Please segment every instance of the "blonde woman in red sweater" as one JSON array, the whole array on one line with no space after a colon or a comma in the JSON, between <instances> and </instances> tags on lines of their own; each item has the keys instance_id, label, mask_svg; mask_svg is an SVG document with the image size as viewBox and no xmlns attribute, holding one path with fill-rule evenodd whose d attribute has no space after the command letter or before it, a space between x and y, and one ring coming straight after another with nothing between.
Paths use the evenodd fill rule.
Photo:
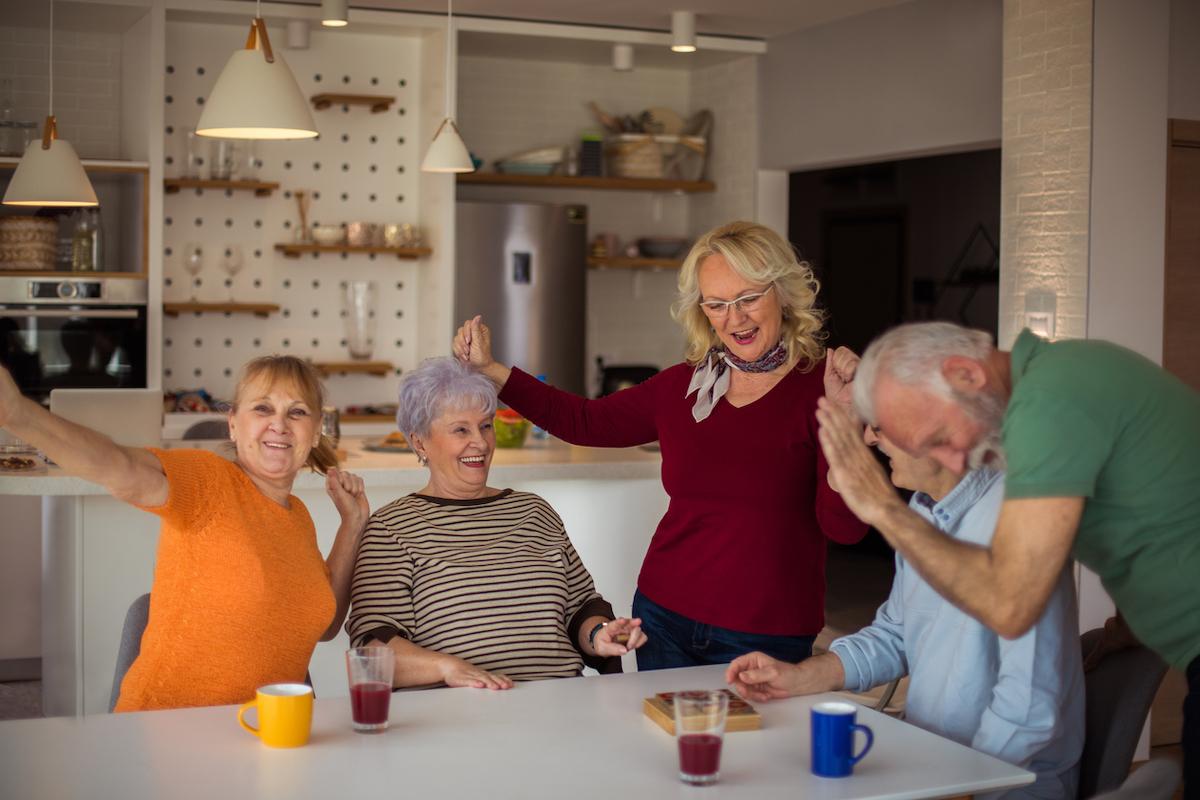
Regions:
<instances>
[{"instance_id":1,"label":"blonde woman in red sweater","mask_svg":"<svg viewBox=\"0 0 1200 800\"><path fill-rule=\"evenodd\" d=\"M848 403L856 357L847 349L825 352L822 313L813 307L819 286L808 264L798 260L790 245L771 229L750 222L733 222L710 231L696 242L681 268L674 316L687 333L686 359L641 384L592 401L556 389L492 358L489 331L480 317L465 322L454 337L454 355L476 367L501 388L500 399L564 441L585 446L628 447L658 440L662 454L662 480L671 502L650 543L633 602L633 616L641 619L649 642L637 651L639 670L723 663L756 649L793 664L810 656L812 641L824 625L825 542L856 543L867 532L826 480L827 466L817 439L816 404L823 395Z\"/></svg>"}]
</instances>

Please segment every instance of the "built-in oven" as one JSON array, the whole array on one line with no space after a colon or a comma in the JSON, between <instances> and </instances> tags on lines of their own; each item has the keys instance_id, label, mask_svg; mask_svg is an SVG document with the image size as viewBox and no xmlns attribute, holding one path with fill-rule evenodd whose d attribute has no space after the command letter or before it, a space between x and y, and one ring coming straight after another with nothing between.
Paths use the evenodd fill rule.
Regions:
<instances>
[{"instance_id":1,"label":"built-in oven","mask_svg":"<svg viewBox=\"0 0 1200 800\"><path fill-rule=\"evenodd\" d=\"M23 393L45 403L52 388L145 388L147 384L147 283L144 279L88 277L52 278L0 276L0 362L10 371Z\"/></svg>"}]
</instances>

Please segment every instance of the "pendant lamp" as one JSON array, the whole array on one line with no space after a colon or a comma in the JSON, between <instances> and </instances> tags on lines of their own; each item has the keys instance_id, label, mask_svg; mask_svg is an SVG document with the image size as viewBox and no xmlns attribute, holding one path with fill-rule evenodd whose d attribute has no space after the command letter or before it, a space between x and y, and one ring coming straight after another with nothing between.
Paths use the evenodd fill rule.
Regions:
<instances>
[{"instance_id":1,"label":"pendant lamp","mask_svg":"<svg viewBox=\"0 0 1200 800\"><path fill-rule=\"evenodd\" d=\"M257 10L244 48L231 55L212 89L196 127L197 135L222 138L282 140L315 138L318 134L309 105L281 54L273 53L265 22Z\"/></svg>"},{"instance_id":2,"label":"pendant lamp","mask_svg":"<svg viewBox=\"0 0 1200 800\"><path fill-rule=\"evenodd\" d=\"M32 143L27 149L17 166L3 199L3 204L19 206L48 206L63 207L99 205L97 197L74 149L69 142L57 138L56 118L53 113L53 0L50 4L49 69L49 109L44 125L41 143Z\"/></svg>"},{"instance_id":3,"label":"pendant lamp","mask_svg":"<svg viewBox=\"0 0 1200 800\"><path fill-rule=\"evenodd\" d=\"M446 97L446 116L437 129L422 163L421 170L425 172L444 173L459 173L472 172L476 169L451 113L452 104L451 89L451 61L454 38L451 0L447 0L446 68L445 73Z\"/></svg>"}]
</instances>

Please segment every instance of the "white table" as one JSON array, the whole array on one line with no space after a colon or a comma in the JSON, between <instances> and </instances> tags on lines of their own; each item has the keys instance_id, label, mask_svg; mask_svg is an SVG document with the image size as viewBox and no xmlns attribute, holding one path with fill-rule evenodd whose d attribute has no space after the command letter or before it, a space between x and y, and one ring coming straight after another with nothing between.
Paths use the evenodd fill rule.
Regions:
<instances>
[{"instance_id":1,"label":"white table","mask_svg":"<svg viewBox=\"0 0 1200 800\"><path fill-rule=\"evenodd\" d=\"M505 692L463 689L444 689L393 694L390 731L375 736L351 731L348 701L344 698L317 699L312 737L307 747L272 751L237 726L234 707L0 722L0 798L221 798L494 798L779 798L927 798L953 796L1028 784L1033 774L864 708L858 719L874 728L875 746L849 779L818 779L809 773L809 708L823 695L762 704L763 730L728 734L723 752L721 784L713 787L686 787L677 780L675 741L641 714L641 699L659 691L723 686L723 666L527 683Z\"/></svg>"}]
</instances>

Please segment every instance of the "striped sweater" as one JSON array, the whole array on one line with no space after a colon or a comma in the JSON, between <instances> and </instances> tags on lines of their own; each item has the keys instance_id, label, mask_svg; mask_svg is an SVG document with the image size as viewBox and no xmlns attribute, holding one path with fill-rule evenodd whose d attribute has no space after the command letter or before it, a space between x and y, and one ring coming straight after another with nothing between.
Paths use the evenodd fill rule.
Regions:
<instances>
[{"instance_id":1,"label":"striped sweater","mask_svg":"<svg viewBox=\"0 0 1200 800\"><path fill-rule=\"evenodd\" d=\"M346 625L353 647L399 635L424 648L461 658L479 667L518 680L579 676L586 659L576 645L578 628L589 616L613 617L611 607L597 594L592 579L567 536L561 519L546 501L534 494L505 490L495 496L473 500L452 500L413 494L402 497L372 514L359 548L351 590L351 611ZM589 666L600 666L597 659L588 659Z\"/></svg>"}]
</instances>

